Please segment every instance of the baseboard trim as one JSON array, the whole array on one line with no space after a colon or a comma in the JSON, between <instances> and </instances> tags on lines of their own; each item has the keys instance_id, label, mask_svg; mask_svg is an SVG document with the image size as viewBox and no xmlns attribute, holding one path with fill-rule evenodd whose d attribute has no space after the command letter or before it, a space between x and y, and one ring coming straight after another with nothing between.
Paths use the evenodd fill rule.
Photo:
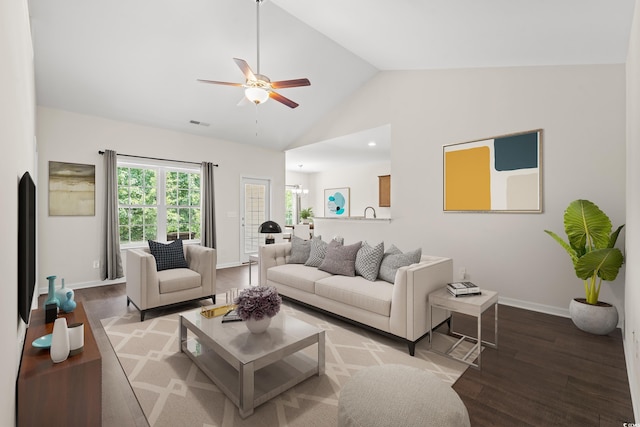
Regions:
<instances>
[{"instance_id":1,"label":"baseboard trim","mask_svg":"<svg viewBox=\"0 0 640 427\"><path fill-rule=\"evenodd\" d=\"M121 278L112 280L99 280L87 282L83 282L71 284L67 282L65 285L66 288L75 289L80 289L96 287L110 285L126 283L126 276ZM233 263L219 264L215 267L218 269L230 268L249 264L244 264L237 262L231 262ZM38 286L38 295L43 295L48 293L48 284L45 286ZM59 283L57 285L56 289L59 289Z\"/></svg>"},{"instance_id":2,"label":"baseboard trim","mask_svg":"<svg viewBox=\"0 0 640 427\"><path fill-rule=\"evenodd\" d=\"M218 264L217 264L216 268L218 269L222 269L236 267L244 265L248 265L248 263L242 264L244 263L236 262L230 262L232 263Z\"/></svg>"},{"instance_id":3,"label":"baseboard trim","mask_svg":"<svg viewBox=\"0 0 640 427\"><path fill-rule=\"evenodd\" d=\"M529 310L562 317L570 318L570 315L568 307L564 308L552 306L530 302L527 301L509 298L499 296L499 303L505 305Z\"/></svg>"},{"instance_id":4,"label":"baseboard trim","mask_svg":"<svg viewBox=\"0 0 640 427\"><path fill-rule=\"evenodd\" d=\"M82 282L73 284L65 283L65 288L74 289L80 289L96 287L108 285L120 284L126 282L126 277L116 279L112 280L103 280L86 282ZM38 288L38 295L48 294L48 285L43 287L42 286ZM56 290L58 290L60 286L56 286Z\"/></svg>"}]
</instances>

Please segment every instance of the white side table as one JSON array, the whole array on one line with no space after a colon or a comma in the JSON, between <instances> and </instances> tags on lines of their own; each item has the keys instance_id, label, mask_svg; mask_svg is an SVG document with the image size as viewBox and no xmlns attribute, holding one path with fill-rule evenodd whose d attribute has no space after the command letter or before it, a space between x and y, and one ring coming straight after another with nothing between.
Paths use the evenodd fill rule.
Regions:
<instances>
[{"instance_id":1,"label":"white side table","mask_svg":"<svg viewBox=\"0 0 640 427\"><path fill-rule=\"evenodd\" d=\"M450 294L445 288L442 288L429 294L430 320L430 329L429 340L431 344L433 329L433 309L437 308L477 317L477 337L470 337L453 331L453 322L450 321L449 328L450 334L459 337L458 341L453 344L447 351L441 352L431 347L432 351L449 357L467 364L481 370L481 344L493 348L498 348L498 292L481 289L482 294L475 296L460 296L456 297ZM494 306L495 313L494 324L494 328L495 334L493 343L482 340L482 326L481 328L482 313L492 306ZM450 353L464 341L470 341L476 344L462 357L456 357ZM475 353L477 348L477 364L468 359Z\"/></svg>"}]
</instances>

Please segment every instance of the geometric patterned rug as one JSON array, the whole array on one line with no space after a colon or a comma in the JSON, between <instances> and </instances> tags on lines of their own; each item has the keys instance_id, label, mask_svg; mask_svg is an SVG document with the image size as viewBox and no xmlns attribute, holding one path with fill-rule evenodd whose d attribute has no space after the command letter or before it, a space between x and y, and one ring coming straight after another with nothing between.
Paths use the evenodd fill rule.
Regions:
<instances>
[{"instance_id":1,"label":"geometric patterned rug","mask_svg":"<svg viewBox=\"0 0 640 427\"><path fill-rule=\"evenodd\" d=\"M466 369L467 365L441 356L428 350L428 337L416 344L415 358L409 355L407 345L315 311L284 301L280 312L298 318L325 330L325 375L312 377L256 408L254 414L244 420L240 418L236 407L185 354L179 352L178 313L141 321L137 312L101 320L104 329L144 413L151 427L162 426L242 427L247 426L332 427L337 425L337 408L340 389L354 373L368 366L391 364L402 364L415 367L432 373L448 384L453 384ZM434 347L444 350L455 340L445 335L434 333ZM460 354L465 354L471 344L464 342L455 350ZM317 350L310 349L312 358L317 356Z\"/></svg>"}]
</instances>

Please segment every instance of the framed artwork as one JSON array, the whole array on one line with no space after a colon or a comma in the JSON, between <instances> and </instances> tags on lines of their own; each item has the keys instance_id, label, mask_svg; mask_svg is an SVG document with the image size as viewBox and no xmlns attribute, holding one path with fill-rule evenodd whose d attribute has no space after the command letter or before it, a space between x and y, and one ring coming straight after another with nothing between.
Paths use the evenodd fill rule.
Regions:
<instances>
[{"instance_id":1,"label":"framed artwork","mask_svg":"<svg viewBox=\"0 0 640 427\"><path fill-rule=\"evenodd\" d=\"M542 179L541 156L542 130L538 129L480 140L443 146L443 211L448 212L497 212L520 213L542 213Z\"/></svg>"},{"instance_id":2,"label":"framed artwork","mask_svg":"<svg viewBox=\"0 0 640 427\"><path fill-rule=\"evenodd\" d=\"M350 217L350 187L345 187L341 188L324 189L324 217Z\"/></svg>"},{"instance_id":3,"label":"framed artwork","mask_svg":"<svg viewBox=\"0 0 640 427\"><path fill-rule=\"evenodd\" d=\"M69 163L49 161L49 216L95 216L95 165Z\"/></svg>"}]
</instances>

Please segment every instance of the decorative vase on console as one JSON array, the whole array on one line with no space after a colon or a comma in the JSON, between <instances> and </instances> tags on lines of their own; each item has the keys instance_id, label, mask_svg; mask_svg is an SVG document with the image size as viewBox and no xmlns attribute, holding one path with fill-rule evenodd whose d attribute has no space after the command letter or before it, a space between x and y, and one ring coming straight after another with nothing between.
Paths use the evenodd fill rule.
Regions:
<instances>
[{"instance_id":1,"label":"decorative vase on console","mask_svg":"<svg viewBox=\"0 0 640 427\"><path fill-rule=\"evenodd\" d=\"M237 311L239 316L244 320L247 327L252 334L259 334L266 331L271 322L271 318L276 315L279 311L282 300L275 287L259 286L244 289L234 301L237 305Z\"/></svg>"},{"instance_id":2,"label":"decorative vase on console","mask_svg":"<svg viewBox=\"0 0 640 427\"><path fill-rule=\"evenodd\" d=\"M76 308L77 304L73 299L74 295L72 291L68 290L66 295L66 299L61 303L61 309L67 313L71 312Z\"/></svg>"},{"instance_id":3,"label":"decorative vase on console","mask_svg":"<svg viewBox=\"0 0 640 427\"><path fill-rule=\"evenodd\" d=\"M74 297L74 292L72 289L68 288L65 287L65 280L63 277L61 280L61 287L57 290L55 291L56 295L56 296L60 302L60 306L62 309L62 304L68 299L67 295L70 291L72 294L71 298L73 301Z\"/></svg>"},{"instance_id":4,"label":"decorative vase on console","mask_svg":"<svg viewBox=\"0 0 640 427\"><path fill-rule=\"evenodd\" d=\"M55 320L52 335L50 351L50 357L54 363L58 363L62 362L68 358L70 350L69 338L66 318L60 317Z\"/></svg>"},{"instance_id":5,"label":"decorative vase on console","mask_svg":"<svg viewBox=\"0 0 640 427\"><path fill-rule=\"evenodd\" d=\"M45 301L45 306L48 304L56 304L57 307L60 307L61 302L58 298L55 289L55 280L57 276L48 276L47 279L49 282L48 292L48 296L46 300Z\"/></svg>"}]
</instances>

